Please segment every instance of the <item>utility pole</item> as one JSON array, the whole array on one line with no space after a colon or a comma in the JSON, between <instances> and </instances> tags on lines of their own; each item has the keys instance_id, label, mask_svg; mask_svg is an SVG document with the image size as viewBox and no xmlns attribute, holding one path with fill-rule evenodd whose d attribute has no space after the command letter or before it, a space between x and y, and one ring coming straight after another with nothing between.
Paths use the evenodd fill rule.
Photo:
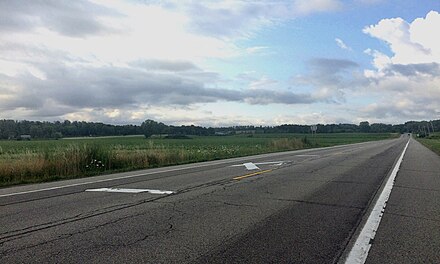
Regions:
<instances>
[{"instance_id":1,"label":"utility pole","mask_svg":"<svg viewBox=\"0 0 440 264\"><path fill-rule=\"evenodd\" d=\"M432 122L431 121L429 122L431 125L433 134L435 132Z\"/></svg>"}]
</instances>

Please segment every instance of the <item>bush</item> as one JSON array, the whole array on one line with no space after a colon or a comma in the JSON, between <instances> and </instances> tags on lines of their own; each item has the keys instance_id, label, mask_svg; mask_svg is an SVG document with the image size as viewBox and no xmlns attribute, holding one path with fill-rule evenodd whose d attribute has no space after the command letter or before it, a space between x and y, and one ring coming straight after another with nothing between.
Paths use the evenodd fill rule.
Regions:
<instances>
[{"instance_id":1,"label":"bush","mask_svg":"<svg viewBox=\"0 0 440 264\"><path fill-rule=\"evenodd\" d=\"M186 135L182 134L171 134L164 137L167 139L192 139L192 138Z\"/></svg>"},{"instance_id":2,"label":"bush","mask_svg":"<svg viewBox=\"0 0 440 264\"><path fill-rule=\"evenodd\" d=\"M297 138L284 138L280 139L277 139L270 141L269 145L272 150L274 151L287 150L291 150L300 149L305 147L305 145L302 140L301 140Z\"/></svg>"}]
</instances>

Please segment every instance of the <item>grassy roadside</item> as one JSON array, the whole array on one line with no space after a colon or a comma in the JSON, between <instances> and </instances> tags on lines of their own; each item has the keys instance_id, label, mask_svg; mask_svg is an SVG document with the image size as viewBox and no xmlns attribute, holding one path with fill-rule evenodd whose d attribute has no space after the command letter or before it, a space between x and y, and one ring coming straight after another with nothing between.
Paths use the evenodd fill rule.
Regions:
<instances>
[{"instance_id":1,"label":"grassy roadside","mask_svg":"<svg viewBox=\"0 0 440 264\"><path fill-rule=\"evenodd\" d=\"M32 141L0 141L0 187L21 184L42 182L91 176L101 174L197 162L274 152L354 143L392 138L399 136L395 134L371 134L354 133L350 134L319 134L314 136L299 134L272 134L250 135L194 137L190 139L146 139L142 137L128 137L73 139Z\"/></svg>"},{"instance_id":2,"label":"grassy roadside","mask_svg":"<svg viewBox=\"0 0 440 264\"><path fill-rule=\"evenodd\" d=\"M429 137L423 138L415 138L422 144L438 154L439 156L440 154L440 132L435 132L437 133L432 133Z\"/></svg>"}]
</instances>

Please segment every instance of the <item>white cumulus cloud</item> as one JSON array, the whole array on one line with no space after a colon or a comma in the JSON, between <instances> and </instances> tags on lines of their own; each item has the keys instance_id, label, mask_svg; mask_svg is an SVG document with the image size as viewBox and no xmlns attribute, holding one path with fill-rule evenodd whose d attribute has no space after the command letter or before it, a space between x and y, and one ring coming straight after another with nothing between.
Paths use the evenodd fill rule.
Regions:
<instances>
[{"instance_id":1,"label":"white cumulus cloud","mask_svg":"<svg viewBox=\"0 0 440 264\"><path fill-rule=\"evenodd\" d=\"M440 27L440 15L437 11L432 11L427 14L426 18L419 18L410 23L401 18L382 19L378 24L369 26L364 28L363 32L383 41L387 43L394 54L391 58L392 63L405 64L419 63L440 62L440 38L434 36Z\"/></svg>"},{"instance_id":2,"label":"white cumulus cloud","mask_svg":"<svg viewBox=\"0 0 440 264\"><path fill-rule=\"evenodd\" d=\"M361 112L372 120L384 120L390 122L394 120L423 119L434 119L439 117L440 113L440 43L436 33L440 27L440 13L431 10L424 18L418 18L410 23L401 18L383 19L376 24L366 27L363 32L384 42L391 48L392 56L387 56L384 52L368 49L365 52L373 57L374 70L365 70L364 74L366 78L370 80L370 85L365 87L367 93L376 95L377 101L363 108Z\"/></svg>"},{"instance_id":3,"label":"white cumulus cloud","mask_svg":"<svg viewBox=\"0 0 440 264\"><path fill-rule=\"evenodd\" d=\"M346 45L344 41L338 38L335 38L335 41L338 46L342 49L349 50L351 51L353 49L347 45Z\"/></svg>"}]
</instances>

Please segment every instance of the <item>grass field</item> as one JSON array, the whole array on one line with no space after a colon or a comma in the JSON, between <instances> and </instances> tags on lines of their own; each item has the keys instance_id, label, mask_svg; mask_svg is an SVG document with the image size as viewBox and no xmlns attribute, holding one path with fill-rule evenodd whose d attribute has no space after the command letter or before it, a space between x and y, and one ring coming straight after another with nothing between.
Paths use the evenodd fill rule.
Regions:
<instances>
[{"instance_id":1,"label":"grass field","mask_svg":"<svg viewBox=\"0 0 440 264\"><path fill-rule=\"evenodd\" d=\"M429 137L425 138L417 138L418 141L435 152L440 155L440 132L438 132L431 134Z\"/></svg>"},{"instance_id":2,"label":"grass field","mask_svg":"<svg viewBox=\"0 0 440 264\"><path fill-rule=\"evenodd\" d=\"M146 139L142 136L95 138L78 138L55 140L11 141L0 141L0 186L7 186L17 184L32 183L82 177L100 174L196 162L250 155L281 151L346 144L385 139L399 136L395 134L371 134L351 133L349 134L319 134L314 136L299 134L274 134L223 136L193 137L189 139Z\"/></svg>"}]
</instances>

